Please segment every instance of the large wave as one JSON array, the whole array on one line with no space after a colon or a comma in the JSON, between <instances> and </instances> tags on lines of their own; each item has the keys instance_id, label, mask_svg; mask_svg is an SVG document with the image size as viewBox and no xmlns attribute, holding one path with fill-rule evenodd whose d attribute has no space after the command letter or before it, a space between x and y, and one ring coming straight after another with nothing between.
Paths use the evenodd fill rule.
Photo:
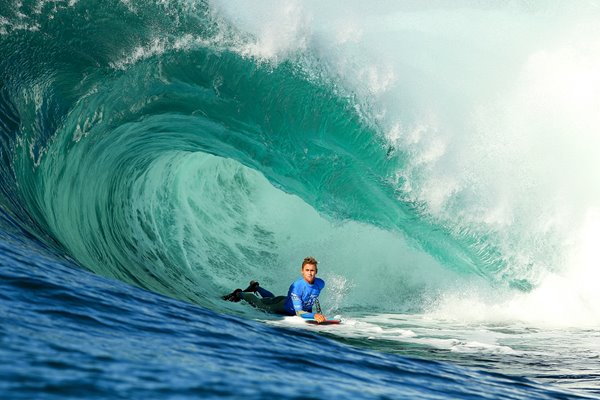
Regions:
<instances>
[{"instance_id":1,"label":"large wave","mask_svg":"<svg viewBox=\"0 0 600 400\"><path fill-rule=\"evenodd\" d=\"M419 310L434 306L448 314L474 305L473 293L491 292L528 297L509 313L537 296L582 295L561 285L547 289L555 274L567 275L570 286L589 281L598 259L588 240L598 228L598 172L593 167L593 146L598 144L598 43L594 38L596 15L568 9L524 9L505 5L457 7L381 4L373 9L352 2L342 11L312 2L265 3L177 1L167 2L115 1L91 6L73 1L36 3L7 5L0 24L2 87L2 209L22 228L97 273L215 308L219 294L254 278L281 292L297 274L298 260L311 253L319 258L329 286L327 301L332 308L377 312ZM594 284L584 288L584 303L594 296ZM580 316L587 321L598 312L592 307ZM580 309L582 303L573 297L567 310ZM544 308L535 300L528 317Z\"/></svg>"}]
</instances>

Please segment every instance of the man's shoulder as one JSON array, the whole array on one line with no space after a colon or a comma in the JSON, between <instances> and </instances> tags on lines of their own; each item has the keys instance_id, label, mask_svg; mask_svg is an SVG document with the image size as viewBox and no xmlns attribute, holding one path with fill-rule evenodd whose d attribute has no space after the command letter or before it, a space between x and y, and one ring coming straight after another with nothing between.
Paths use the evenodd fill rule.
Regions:
<instances>
[{"instance_id":1,"label":"man's shoulder","mask_svg":"<svg viewBox=\"0 0 600 400\"><path fill-rule=\"evenodd\" d=\"M304 279L302 278L296 280L291 284L290 289L295 289L304 287L305 283Z\"/></svg>"},{"instance_id":2,"label":"man's shoulder","mask_svg":"<svg viewBox=\"0 0 600 400\"><path fill-rule=\"evenodd\" d=\"M303 278L301 278L303 277L299 278L292 283L293 287L294 286L304 285L305 282Z\"/></svg>"},{"instance_id":3,"label":"man's shoulder","mask_svg":"<svg viewBox=\"0 0 600 400\"><path fill-rule=\"evenodd\" d=\"M318 289L323 289L325 286L325 282L324 280L319 278L315 278L315 284L320 288Z\"/></svg>"}]
</instances>

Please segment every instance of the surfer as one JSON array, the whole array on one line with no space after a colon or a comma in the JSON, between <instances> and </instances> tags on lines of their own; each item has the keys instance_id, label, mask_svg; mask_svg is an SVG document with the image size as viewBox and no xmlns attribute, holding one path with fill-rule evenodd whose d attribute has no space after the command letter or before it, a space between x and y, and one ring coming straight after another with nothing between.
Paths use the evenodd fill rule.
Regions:
<instances>
[{"instance_id":1,"label":"surfer","mask_svg":"<svg viewBox=\"0 0 600 400\"><path fill-rule=\"evenodd\" d=\"M255 281L251 281L249 286L245 290L237 289L230 294L223 297L225 300L237 302L243 300L255 307L268 312L285 315L296 315L309 320L313 319L320 323L328 320L321 312L318 296L325 285L324 281L316 276L318 270L316 258L308 257L303 260L301 268L301 275L303 276L291 284L287 296L277 296L260 286L259 282ZM255 296L257 292L261 297Z\"/></svg>"}]
</instances>

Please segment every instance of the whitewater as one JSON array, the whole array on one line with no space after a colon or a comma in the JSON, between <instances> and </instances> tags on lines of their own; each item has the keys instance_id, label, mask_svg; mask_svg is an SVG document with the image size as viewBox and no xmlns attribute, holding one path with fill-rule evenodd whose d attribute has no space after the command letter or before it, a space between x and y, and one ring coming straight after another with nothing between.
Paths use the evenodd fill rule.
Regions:
<instances>
[{"instance_id":1,"label":"whitewater","mask_svg":"<svg viewBox=\"0 0 600 400\"><path fill-rule=\"evenodd\" d=\"M376 2L140 0L2 0L0 6L0 397L8 399L123 398L382 398L433 399L458 398L563 399L600 398L600 172L596 154L600 144L600 2L549 2L411 1ZM242 303L224 302L221 296L254 280L277 294L285 294L306 255L319 259L319 275L327 285L320 298L325 315L342 319L340 326L311 326L294 317L269 316Z\"/></svg>"}]
</instances>

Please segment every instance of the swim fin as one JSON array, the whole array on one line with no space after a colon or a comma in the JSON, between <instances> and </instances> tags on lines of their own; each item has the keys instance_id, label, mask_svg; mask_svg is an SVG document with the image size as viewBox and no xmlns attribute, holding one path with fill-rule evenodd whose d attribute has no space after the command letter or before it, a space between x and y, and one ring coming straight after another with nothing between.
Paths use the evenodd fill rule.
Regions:
<instances>
[{"instance_id":1,"label":"swim fin","mask_svg":"<svg viewBox=\"0 0 600 400\"><path fill-rule=\"evenodd\" d=\"M221 297L223 298L221 299L228 301L235 302L239 302L241 299L239 295L240 292L242 292L242 290L238 288L239 289L236 289L231 293Z\"/></svg>"},{"instance_id":2,"label":"swim fin","mask_svg":"<svg viewBox=\"0 0 600 400\"><path fill-rule=\"evenodd\" d=\"M259 282L257 281L251 280L253 281L250 281L249 285L247 288L242 291L244 292L249 292L254 293L256 292L259 285Z\"/></svg>"},{"instance_id":3,"label":"swim fin","mask_svg":"<svg viewBox=\"0 0 600 400\"><path fill-rule=\"evenodd\" d=\"M223 300L234 302L239 302L241 299L239 295L240 292L246 292L255 293L260 282L252 280L254 281L250 281L249 285L246 289L242 290L238 288L233 291L233 292L222 297Z\"/></svg>"}]
</instances>

